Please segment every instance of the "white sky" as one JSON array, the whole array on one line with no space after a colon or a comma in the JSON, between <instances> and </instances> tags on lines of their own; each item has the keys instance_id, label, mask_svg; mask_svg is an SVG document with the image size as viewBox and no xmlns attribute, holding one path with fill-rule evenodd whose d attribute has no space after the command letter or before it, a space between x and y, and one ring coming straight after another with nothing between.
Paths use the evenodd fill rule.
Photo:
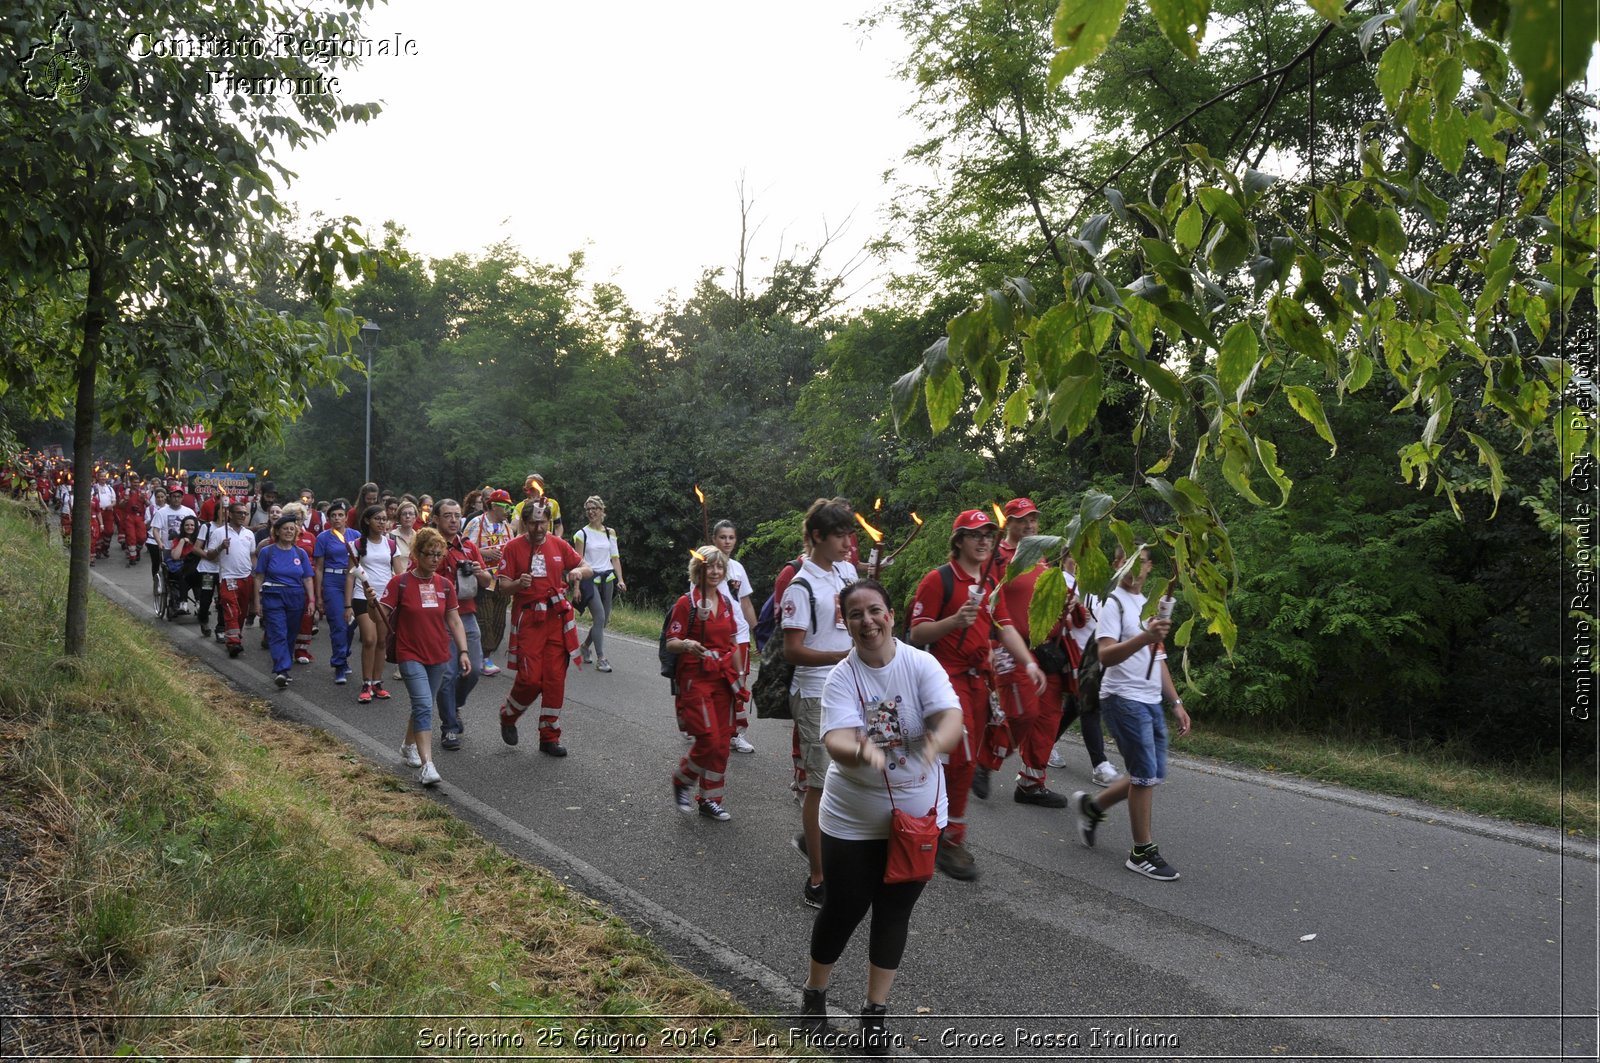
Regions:
<instances>
[{"instance_id":1,"label":"white sky","mask_svg":"<svg viewBox=\"0 0 1600 1063\"><path fill-rule=\"evenodd\" d=\"M618 0L595 5L532 0L463 0L446 6L424 0L391 0L368 15L365 33L373 39L397 33L417 40L416 56L367 59L360 71L341 77L340 95L348 102L383 101L382 115L281 160L299 175L288 195L304 212L357 216L376 234L389 218L407 227L409 250L430 257L477 252L507 237L534 260L561 262L574 249L586 250L588 281L613 280L644 313L672 288L686 295L705 267L734 266L738 248L738 183L743 173L758 232L748 279L766 276L765 258L818 242L825 228L852 219L828 260L836 269L881 232L886 188L881 178L919 134L904 114L912 89L893 76L904 46L893 28L866 35L854 24L869 8L860 0L821 0L781 5L752 0L692 0L676 4ZM851 289L871 282L881 268L871 261L851 276Z\"/></svg>"}]
</instances>

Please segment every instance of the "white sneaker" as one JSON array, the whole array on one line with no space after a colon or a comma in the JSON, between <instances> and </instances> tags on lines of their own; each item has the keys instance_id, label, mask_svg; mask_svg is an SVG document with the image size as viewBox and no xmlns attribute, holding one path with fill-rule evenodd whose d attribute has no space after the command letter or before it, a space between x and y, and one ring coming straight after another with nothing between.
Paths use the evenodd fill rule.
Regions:
<instances>
[{"instance_id":1,"label":"white sneaker","mask_svg":"<svg viewBox=\"0 0 1600 1063\"><path fill-rule=\"evenodd\" d=\"M1066 759L1058 748L1053 747L1047 763L1047 767L1058 769L1064 768L1068 765Z\"/></svg>"},{"instance_id":2,"label":"white sneaker","mask_svg":"<svg viewBox=\"0 0 1600 1063\"><path fill-rule=\"evenodd\" d=\"M403 762L409 766L415 768L419 768L423 767L423 762L420 757L416 744L405 744L400 748L400 752Z\"/></svg>"},{"instance_id":3,"label":"white sneaker","mask_svg":"<svg viewBox=\"0 0 1600 1063\"><path fill-rule=\"evenodd\" d=\"M746 754L750 754L755 752L755 747L740 734L736 734L732 737L731 744L731 749L736 752Z\"/></svg>"},{"instance_id":4,"label":"white sneaker","mask_svg":"<svg viewBox=\"0 0 1600 1063\"><path fill-rule=\"evenodd\" d=\"M1108 786L1119 778L1121 773L1110 761L1103 761L1093 769L1091 778L1094 783L1102 787Z\"/></svg>"},{"instance_id":5,"label":"white sneaker","mask_svg":"<svg viewBox=\"0 0 1600 1063\"><path fill-rule=\"evenodd\" d=\"M425 787L431 787L439 784L443 780L431 760L423 765L417 775L418 782Z\"/></svg>"}]
</instances>

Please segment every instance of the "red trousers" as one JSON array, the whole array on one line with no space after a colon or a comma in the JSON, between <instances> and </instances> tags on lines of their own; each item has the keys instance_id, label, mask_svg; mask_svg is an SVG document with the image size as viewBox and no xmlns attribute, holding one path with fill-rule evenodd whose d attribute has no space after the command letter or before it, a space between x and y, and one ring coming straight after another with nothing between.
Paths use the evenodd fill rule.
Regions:
<instances>
[{"instance_id":1,"label":"red trousers","mask_svg":"<svg viewBox=\"0 0 1600 1063\"><path fill-rule=\"evenodd\" d=\"M226 643L230 647L242 646L241 632L243 619L249 612L254 600L254 583L252 578L232 579L218 579L219 610Z\"/></svg>"},{"instance_id":2,"label":"red trousers","mask_svg":"<svg viewBox=\"0 0 1600 1063\"><path fill-rule=\"evenodd\" d=\"M680 729L693 737L694 741L687 754L682 758L673 778L676 783L689 787L698 785L701 798L707 801L722 801L731 740L735 727L732 687L722 678L711 677L690 679L680 691L676 701L677 722Z\"/></svg>"},{"instance_id":3,"label":"red trousers","mask_svg":"<svg viewBox=\"0 0 1600 1063\"><path fill-rule=\"evenodd\" d=\"M91 515L92 553L101 556L108 556L112 539L116 532L116 524L114 510L100 508L95 510Z\"/></svg>"},{"instance_id":4,"label":"red trousers","mask_svg":"<svg viewBox=\"0 0 1600 1063\"><path fill-rule=\"evenodd\" d=\"M945 834L952 843L963 843L966 831L965 814L978 758L980 744L989 720L989 686L983 676L966 672L948 677L961 704L966 734L950 753L946 773L948 792L948 824Z\"/></svg>"},{"instance_id":5,"label":"red trousers","mask_svg":"<svg viewBox=\"0 0 1600 1063\"><path fill-rule=\"evenodd\" d=\"M1047 765L1063 712L1064 698L1061 674L1046 674L1046 688L1042 696L1036 692L1031 682L1002 682L998 688L1001 705L1006 715L1010 738L1009 749L1017 749L1021 762L1018 780L1029 786L1044 785ZM1003 753L990 767L997 768L1004 759ZM991 747L990 752L999 752Z\"/></svg>"},{"instance_id":6,"label":"red trousers","mask_svg":"<svg viewBox=\"0 0 1600 1063\"><path fill-rule=\"evenodd\" d=\"M501 710L502 718L514 724L537 700L541 702L539 721L539 741L554 742L561 738L560 711L564 703L565 684L569 659L564 630L565 618L560 610L551 610L538 620L532 619L533 611L513 607L507 661L515 676L511 690Z\"/></svg>"},{"instance_id":7,"label":"red trousers","mask_svg":"<svg viewBox=\"0 0 1600 1063\"><path fill-rule=\"evenodd\" d=\"M310 660L314 660L310 649L315 626L315 620L314 611L308 611L302 616L300 626L295 639L295 656L298 664L298 658L304 657Z\"/></svg>"},{"instance_id":8,"label":"red trousers","mask_svg":"<svg viewBox=\"0 0 1600 1063\"><path fill-rule=\"evenodd\" d=\"M148 532L142 513L124 513L121 522L121 530L125 551L130 564L136 563L143 552L143 547Z\"/></svg>"}]
</instances>

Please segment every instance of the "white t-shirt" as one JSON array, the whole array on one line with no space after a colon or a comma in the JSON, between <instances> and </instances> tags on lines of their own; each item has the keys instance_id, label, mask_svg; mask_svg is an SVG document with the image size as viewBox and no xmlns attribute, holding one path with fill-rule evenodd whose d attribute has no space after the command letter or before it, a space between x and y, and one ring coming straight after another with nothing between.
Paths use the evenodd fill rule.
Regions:
<instances>
[{"instance_id":1,"label":"white t-shirt","mask_svg":"<svg viewBox=\"0 0 1600 1063\"><path fill-rule=\"evenodd\" d=\"M160 545L156 533L156 525L157 515L161 510L152 503L146 503L143 515L147 530L146 545Z\"/></svg>"},{"instance_id":2,"label":"white t-shirt","mask_svg":"<svg viewBox=\"0 0 1600 1063\"><path fill-rule=\"evenodd\" d=\"M590 567L596 576L613 571L612 557L620 557L618 540L609 530L597 531L588 525L573 534L573 545L580 546L584 563Z\"/></svg>"},{"instance_id":3,"label":"white t-shirt","mask_svg":"<svg viewBox=\"0 0 1600 1063\"><path fill-rule=\"evenodd\" d=\"M393 559L399 556L397 552L392 555L390 543L395 537L387 536L375 543L369 539L363 539L357 549L364 549L364 554L360 559L360 569L377 599L381 600L394 573ZM364 592L360 573L354 583L353 598L365 600L366 596Z\"/></svg>"},{"instance_id":4,"label":"white t-shirt","mask_svg":"<svg viewBox=\"0 0 1600 1063\"><path fill-rule=\"evenodd\" d=\"M69 514L73 507L74 499L72 487L63 485L60 489L57 496L58 508L60 512Z\"/></svg>"},{"instance_id":5,"label":"white t-shirt","mask_svg":"<svg viewBox=\"0 0 1600 1063\"><path fill-rule=\"evenodd\" d=\"M1066 630L1081 651L1086 649L1094 627L1093 619L1082 627L1075 627L1069 622L1066 626ZM1066 585L1070 592L1076 590L1076 577L1071 573L1064 573ZM1093 602L1085 602L1085 606L1092 606Z\"/></svg>"},{"instance_id":6,"label":"white t-shirt","mask_svg":"<svg viewBox=\"0 0 1600 1063\"><path fill-rule=\"evenodd\" d=\"M226 529L226 520L218 523L201 523L196 542L197 549L201 551L209 551L222 543ZM207 560L202 553L196 567L197 572L215 574L220 572L220 558L216 561Z\"/></svg>"},{"instance_id":7,"label":"white t-shirt","mask_svg":"<svg viewBox=\"0 0 1600 1063\"><path fill-rule=\"evenodd\" d=\"M97 505L103 510L112 509L116 504L117 498L115 489L110 483L96 485L94 489L94 497Z\"/></svg>"},{"instance_id":8,"label":"white t-shirt","mask_svg":"<svg viewBox=\"0 0 1600 1063\"><path fill-rule=\"evenodd\" d=\"M169 503L157 511L153 526L162 554L166 555L173 539L178 534L184 517L198 517L194 510L187 506L174 507Z\"/></svg>"},{"instance_id":9,"label":"white t-shirt","mask_svg":"<svg viewBox=\"0 0 1600 1063\"><path fill-rule=\"evenodd\" d=\"M821 829L831 836L852 841L888 838L893 807L918 817L936 806L938 826L947 826L947 794L941 765L930 766L920 757L927 718L943 710L961 711L960 703L942 666L932 655L897 640L893 659L881 669L865 665L855 652L830 670L822 696L822 731L861 730L884 751L887 760L884 770L830 763L825 779L820 814Z\"/></svg>"},{"instance_id":10,"label":"white t-shirt","mask_svg":"<svg viewBox=\"0 0 1600 1063\"><path fill-rule=\"evenodd\" d=\"M798 629L805 632L803 646L824 652L841 652L851 649L851 641L838 605L838 596L845 586L857 579L856 568L848 562L836 562L830 570L821 569L807 556L800 571L786 588L781 611L783 630ZM824 684L833 665L818 666L795 666L790 691L802 697L817 698L822 696ZM811 598L815 599L818 613L816 631L812 631ZM809 597L805 586L798 584L803 578L810 586Z\"/></svg>"},{"instance_id":11,"label":"white t-shirt","mask_svg":"<svg viewBox=\"0 0 1600 1063\"><path fill-rule=\"evenodd\" d=\"M753 593L745 567L739 562L730 558L727 563L727 572L724 581L719 584L719 589L737 602L734 611L736 623L735 644L740 645L750 644L751 636L749 625L744 615L742 600L751 597ZM738 582L739 588L737 596L733 595L733 582Z\"/></svg>"},{"instance_id":12,"label":"white t-shirt","mask_svg":"<svg viewBox=\"0 0 1600 1063\"><path fill-rule=\"evenodd\" d=\"M236 530L226 525L220 534L224 549L218 560L221 579L228 580L250 579L253 574L253 562L257 544L253 533L248 527Z\"/></svg>"},{"instance_id":13,"label":"white t-shirt","mask_svg":"<svg viewBox=\"0 0 1600 1063\"><path fill-rule=\"evenodd\" d=\"M1156 654L1154 645L1141 647L1122 662L1104 669L1100 692L1122 697L1145 704L1158 704L1162 702L1161 670L1152 664L1152 654L1158 663L1166 658L1165 651ZM1119 643L1134 637L1145 629L1139 617L1147 600L1146 596L1130 592L1119 586L1096 606L1095 639L1109 638Z\"/></svg>"}]
</instances>

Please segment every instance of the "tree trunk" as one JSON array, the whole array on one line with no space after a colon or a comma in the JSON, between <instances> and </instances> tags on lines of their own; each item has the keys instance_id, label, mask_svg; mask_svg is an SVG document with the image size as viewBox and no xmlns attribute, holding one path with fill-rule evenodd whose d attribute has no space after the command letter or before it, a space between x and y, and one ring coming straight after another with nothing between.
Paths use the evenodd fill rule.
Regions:
<instances>
[{"instance_id":1,"label":"tree trunk","mask_svg":"<svg viewBox=\"0 0 1600 1063\"><path fill-rule=\"evenodd\" d=\"M96 395L97 368L104 321L104 271L96 255L90 254L85 322L82 345L77 362L77 387L74 422L73 471L73 539L70 552L65 634L65 651L68 656L84 656L87 650L87 618L92 534L89 526L94 475L93 448L97 416Z\"/></svg>"}]
</instances>

